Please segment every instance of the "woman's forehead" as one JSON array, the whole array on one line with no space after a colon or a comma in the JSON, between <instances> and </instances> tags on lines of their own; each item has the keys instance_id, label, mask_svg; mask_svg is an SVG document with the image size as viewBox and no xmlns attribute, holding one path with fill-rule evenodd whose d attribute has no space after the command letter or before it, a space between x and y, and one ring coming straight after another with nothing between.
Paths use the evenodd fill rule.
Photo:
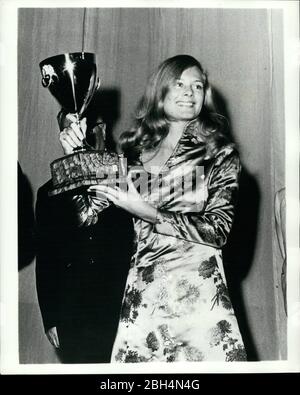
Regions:
<instances>
[{"instance_id":1,"label":"woman's forehead","mask_svg":"<svg viewBox=\"0 0 300 395\"><path fill-rule=\"evenodd\" d=\"M187 68L181 73L180 78L190 78L198 80L202 80L204 76L203 75L203 74L198 67L194 66Z\"/></svg>"},{"instance_id":2,"label":"woman's forehead","mask_svg":"<svg viewBox=\"0 0 300 395\"><path fill-rule=\"evenodd\" d=\"M192 67L188 67L182 71L178 71L178 72L173 74L170 79L172 81L180 79L184 79L187 78L197 80L204 82L206 81L206 77L204 73L196 66L190 66Z\"/></svg>"}]
</instances>

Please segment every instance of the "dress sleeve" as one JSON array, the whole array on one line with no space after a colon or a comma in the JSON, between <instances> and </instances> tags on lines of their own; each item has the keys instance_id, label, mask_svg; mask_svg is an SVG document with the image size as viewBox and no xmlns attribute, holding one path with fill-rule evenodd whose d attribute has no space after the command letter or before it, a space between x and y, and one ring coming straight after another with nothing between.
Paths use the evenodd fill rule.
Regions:
<instances>
[{"instance_id":1,"label":"dress sleeve","mask_svg":"<svg viewBox=\"0 0 300 395\"><path fill-rule=\"evenodd\" d=\"M238 186L238 181L241 169L239 157L237 150L225 148L218 153L208 175L207 187L208 191L208 199L202 211L198 213L193 212L187 213L173 212L161 209L158 210L157 221L154 226L154 231L160 234L171 236L191 242L205 244L217 248L222 248L225 244L233 222L234 208L237 196Z\"/></svg>"},{"instance_id":2,"label":"dress sleeve","mask_svg":"<svg viewBox=\"0 0 300 395\"><path fill-rule=\"evenodd\" d=\"M79 195L74 195L72 198L72 202L74 206L75 210L75 215L77 219L77 226L81 227L82 226L87 226L94 225L98 220L98 214L110 205L110 203L107 199L103 199L83 193Z\"/></svg>"}]
</instances>

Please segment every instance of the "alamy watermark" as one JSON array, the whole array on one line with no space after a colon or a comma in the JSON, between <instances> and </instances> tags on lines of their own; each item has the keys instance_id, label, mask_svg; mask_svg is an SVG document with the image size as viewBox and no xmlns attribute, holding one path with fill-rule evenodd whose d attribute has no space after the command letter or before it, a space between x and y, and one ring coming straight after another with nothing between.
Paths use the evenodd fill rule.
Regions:
<instances>
[{"instance_id":1,"label":"alamy watermark","mask_svg":"<svg viewBox=\"0 0 300 395\"><path fill-rule=\"evenodd\" d=\"M172 168L162 169L157 166L152 166L148 172L141 166L132 166L128 169L126 158L119 158L119 165L108 166L105 168L100 168L96 173L96 177L99 182L109 186L120 192L120 197L125 198L129 187L128 178L130 178L138 192L144 199L149 201L153 200L166 201L176 198L176 201L197 204L203 202L204 198L205 188L203 188L205 180L204 166L194 166L187 163L181 163L180 166L173 166Z\"/></svg>"}]
</instances>

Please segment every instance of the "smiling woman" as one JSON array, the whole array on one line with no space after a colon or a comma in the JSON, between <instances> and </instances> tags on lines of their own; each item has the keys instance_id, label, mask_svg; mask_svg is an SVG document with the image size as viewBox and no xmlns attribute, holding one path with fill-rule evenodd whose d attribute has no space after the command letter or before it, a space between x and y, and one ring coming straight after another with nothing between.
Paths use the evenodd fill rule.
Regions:
<instances>
[{"instance_id":1,"label":"smiling woman","mask_svg":"<svg viewBox=\"0 0 300 395\"><path fill-rule=\"evenodd\" d=\"M203 76L198 67L194 66L182 72L180 79L176 80L174 84L171 85L164 101L164 111L167 118L171 121L179 121L184 122L198 116L202 107L204 98L204 91L203 93L204 85Z\"/></svg>"},{"instance_id":2,"label":"smiling woman","mask_svg":"<svg viewBox=\"0 0 300 395\"><path fill-rule=\"evenodd\" d=\"M240 170L239 156L234 146L226 137L224 119L215 111L206 74L197 60L187 55L178 55L163 62L150 80L138 110L136 127L120 136L120 145L132 164L138 164L153 175L153 168L158 169L155 180L149 188L144 188L144 193L139 194L129 174L127 191L105 185L94 186L89 189L104 195L117 206L126 210L134 216L135 244L123 300L119 326L112 354L112 362L235 361L246 361L246 354L239 328L229 296L223 266L221 249L225 245L232 223ZM197 184L197 177L191 176L192 184L181 194L174 185L176 174L187 169L193 175L200 166L203 170L203 182Z\"/></svg>"},{"instance_id":3,"label":"smiling woman","mask_svg":"<svg viewBox=\"0 0 300 395\"><path fill-rule=\"evenodd\" d=\"M97 55L97 66L101 73L102 87L100 91L98 108L107 121L107 135L110 140L131 127L133 109L152 70L163 60L180 53L188 53L200 60L208 74L208 83L204 85L205 103L197 120L192 121L185 133L191 142L201 141L204 130L209 127L212 117L220 125L214 133L216 138L223 122L213 111L209 111L209 83L213 84L217 104L230 121L232 135L237 144L243 167L239 183L239 197L233 227L223 253L229 289L249 359L262 361L283 359L286 354L286 322L281 297L280 278L276 271L283 261L273 245L275 238L273 201L275 192L285 186L284 170L285 146L284 86L285 54L289 63L290 58L284 50L284 18L290 2L284 2L278 7L224 7L218 1L218 8L101 8L87 8L85 46ZM49 179L49 163L63 155L57 136L58 130L56 119L58 108L38 82L38 62L54 54L81 51L84 8L26 8L18 10L18 93L18 120L18 159L32 190L32 203L34 207L38 188ZM19 348L20 364L32 364L32 368L38 369L38 364L59 364L59 360L44 333L34 283L36 261L28 261L27 266L19 271L19 319L13 322L19 325ZM135 156L137 161L142 158L143 166L147 171L152 169L144 160L161 153L157 146L151 151L144 149ZM163 116L157 123L147 124L155 135L158 126L166 123ZM113 288L121 276L120 271L114 270ZM152 276L150 265L144 276L150 280ZM176 146L175 137L168 136L170 145ZM192 133L192 122L197 123L197 133ZM115 238L112 242L114 250L120 248ZM207 114L206 128L199 128ZM139 146L131 146L130 151L132 156ZM297 10L288 19L290 23L297 14ZM180 79L183 70L179 70L175 78ZM245 369L256 369L246 362ZM160 142L164 151L167 139ZM264 365L258 364L257 369L263 371ZM209 274L209 263L203 272ZM54 366L64 372L65 366ZM110 216L104 211L99 217L100 222L104 214ZM164 107L160 102L157 112ZM177 369L171 364L168 369ZM9 272L11 264L7 261ZM217 366L212 364L211 371Z\"/></svg>"},{"instance_id":4,"label":"smiling woman","mask_svg":"<svg viewBox=\"0 0 300 395\"><path fill-rule=\"evenodd\" d=\"M159 152L166 151L166 146L169 146L169 156L181 136L186 122L198 118L200 125L198 140L202 137L206 141L208 149L212 151L217 150L227 142L227 122L224 117L217 113L212 97L212 91L207 76L199 62L190 55L178 55L164 61L150 79L136 112L136 125L133 129L122 134L120 140L121 147L128 158L134 161L141 156L147 156L143 163L147 162L147 166L158 164L147 161L154 151L157 163ZM162 157L160 162L164 162Z\"/></svg>"}]
</instances>

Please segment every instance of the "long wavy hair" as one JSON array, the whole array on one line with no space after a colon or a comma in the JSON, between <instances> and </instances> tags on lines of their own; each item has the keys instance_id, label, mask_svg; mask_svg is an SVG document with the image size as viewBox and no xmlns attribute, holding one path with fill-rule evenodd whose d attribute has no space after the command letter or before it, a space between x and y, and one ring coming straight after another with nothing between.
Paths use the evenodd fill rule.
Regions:
<instances>
[{"instance_id":1,"label":"long wavy hair","mask_svg":"<svg viewBox=\"0 0 300 395\"><path fill-rule=\"evenodd\" d=\"M200 135L206 143L208 153L213 155L224 145L229 142L228 133L228 123L225 117L218 113L213 99L212 90L206 74L201 65L194 57L187 55L179 55L166 59L157 69L150 78L145 91L136 109L135 122L135 126L130 130L122 133L119 139L119 146L129 160L135 161L143 150L147 150L155 148L167 135L169 131L169 122L164 112L164 101L170 86L178 79L179 79L184 71L192 67L197 67L201 74L204 86L204 102L198 118L200 126Z\"/></svg>"}]
</instances>

